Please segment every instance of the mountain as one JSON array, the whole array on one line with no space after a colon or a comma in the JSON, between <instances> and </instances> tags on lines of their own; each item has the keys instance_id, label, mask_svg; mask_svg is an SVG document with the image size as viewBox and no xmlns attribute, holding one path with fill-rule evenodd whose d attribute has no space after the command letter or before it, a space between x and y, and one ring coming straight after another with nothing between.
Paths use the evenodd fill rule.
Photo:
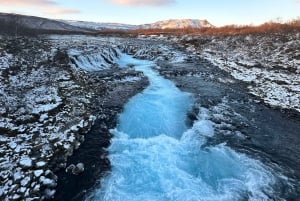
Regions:
<instances>
[{"instance_id":1,"label":"mountain","mask_svg":"<svg viewBox=\"0 0 300 201\"><path fill-rule=\"evenodd\" d=\"M170 20L160 21L150 24L141 25L141 28L150 29L148 28L155 29L173 29L190 28L198 28L211 27L215 27L206 20L192 19L172 19Z\"/></svg>"},{"instance_id":2,"label":"mountain","mask_svg":"<svg viewBox=\"0 0 300 201\"><path fill-rule=\"evenodd\" d=\"M92 22L78 21L56 20L38 17L15 14L0 13L0 33L19 34L30 34L34 32L39 33L71 32L89 32L97 30L124 30L147 29L175 29L186 28L190 27L193 28L214 27L207 20L189 19L173 19L164 21L160 21L153 23L149 24L135 25L116 23L102 23Z\"/></svg>"},{"instance_id":3,"label":"mountain","mask_svg":"<svg viewBox=\"0 0 300 201\"><path fill-rule=\"evenodd\" d=\"M86 29L97 30L106 30L110 29L121 30L131 30L136 29L139 27L136 25L125 24L119 23L103 23L91 22L83 21L65 20L60 20L61 22L66 23L70 25Z\"/></svg>"},{"instance_id":4,"label":"mountain","mask_svg":"<svg viewBox=\"0 0 300 201\"><path fill-rule=\"evenodd\" d=\"M14 31L18 29L21 31L22 30L29 30L50 31L61 31L80 32L86 31L88 30L79 27L73 26L69 24L65 23L55 20L44 18L39 17L22 15L16 14L0 13L0 26L7 29L14 29L12 31ZM5 30L9 32L10 30Z\"/></svg>"},{"instance_id":5,"label":"mountain","mask_svg":"<svg viewBox=\"0 0 300 201\"><path fill-rule=\"evenodd\" d=\"M195 28L212 27L214 26L207 21L208 20L188 19L172 19L170 20L160 21L153 23L149 24L135 25L126 24L114 23L99 23L95 22L75 21L71 21L61 20L61 22L69 24L75 26L87 29L96 30L105 30L109 29L122 30L146 29L165 29L169 28L172 29L189 28L187 27Z\"/></svg>"}]
</instances>

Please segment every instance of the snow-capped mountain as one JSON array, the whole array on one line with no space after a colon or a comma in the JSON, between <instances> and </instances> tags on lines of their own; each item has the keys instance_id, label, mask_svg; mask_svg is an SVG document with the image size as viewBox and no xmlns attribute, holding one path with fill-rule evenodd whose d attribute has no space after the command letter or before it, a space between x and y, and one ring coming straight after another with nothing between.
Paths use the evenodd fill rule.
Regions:
<instances>
[{"instance_id":1,"label":"snow-capped mountain","mask_svg":"<svg viewBox=\"0 0 300 201\"><path fill-rule=\"evenodd\" d=\"M145 29L168 29L166 28L172 29L189 28L187 27L195 28L212 27L214 26L207 21L208 20L188 19L170 19L172 20L159 21L154 23L138 25L134 25L117 23L99 23L95 22L75 21L70 21L62 20L60 21L70 25L82 28L96 30L105 30L109 29L120 30L124 30Z\"/></svg>"},{"instance_id":2,"label":"snow-capped mountain","mask_svg":"<svg viewBox=\"0 0 300 201\"><path fill-rule=\"evenodd\" d=\"M207 21L208 20L190 19L170 19L172 20L168 20L160 21L150 24L141 25L141 27L147 29L151 28L156 29L172 29L189 28L187 27L194 28L212 27L214 26Z\"/></svg>"},{"instance_id":3,"label":"snow-capped mountain","mask_svg":"<svg viewBox=\"0 0 300 201\"><path fill-rule=\"evenodd\" d=\"M66 20L60 20L61 22L74 26L87 29L96 30L106 30L110 29L119 30L131 30L136 29L139 27L136 25L125 24L119 23L106 23L90 22L84 21Z\"/></svg>"}]
</instances>

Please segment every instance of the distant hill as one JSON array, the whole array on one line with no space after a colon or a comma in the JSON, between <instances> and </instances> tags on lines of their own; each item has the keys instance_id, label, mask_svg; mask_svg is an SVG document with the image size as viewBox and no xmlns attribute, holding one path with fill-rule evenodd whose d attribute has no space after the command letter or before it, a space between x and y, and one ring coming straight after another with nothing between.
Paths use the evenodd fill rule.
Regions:
<instances>
[{"instance_id":1,"label":"distant hill","mask_svg":"<svg viewBox=\"0 0 300 201\"><path fill-rule=\"evenodd\" d=\"M21 33L23 31L24 32L37 31L46 31L75 32L80 32L89 31L87 30L79 27L73 26L69 24L54 20L45 18L15 14L0 13L0 24L1 28L0 33L3 32L11 33L12 32L17 32Z\"/></svg>"},{"instance_id":2,"label":"distant hill","mask_svg":"<svg viewBox=\"0 0 300 201\"><path fill-rule=\"evenodd\" d=\"M138 28L138 26L136 25L125 24L119 23L106 23L90 22L84 21L66 20L59 20L62 22L73 26L80 27L85 29L98 30L133 30Z\"/></svg>"},{"instance_id":3,"label":"distant hill","mask_svg":"<svg viewBox=\"0 0 300 201\"><path fill-rule=\"evenodd\" d=\"M211 27L215 27L206 20L190 19L172 19L170 20L159 21L154 23L142 25L139 27L146 29L174 29L191 28L198 28Z\"/></svg>"}]
</instances>

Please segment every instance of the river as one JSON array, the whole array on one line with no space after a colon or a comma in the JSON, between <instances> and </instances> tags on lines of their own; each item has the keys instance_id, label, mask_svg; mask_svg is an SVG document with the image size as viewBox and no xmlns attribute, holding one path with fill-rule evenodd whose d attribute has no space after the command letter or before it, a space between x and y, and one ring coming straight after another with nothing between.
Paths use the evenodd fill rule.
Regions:
<instances>
[{"instance_id":1,"label":"river","mask_svg":"<svg viewBox=\"0 0 300 201\"><path fill-rule=\"evenodd\" d=\"M119 115L117 127L111 131L113 135L108 151L112 168L110 173L101 180L101 186L93 191L87 200L127 201L153 201L157 200L161 201L174 200L178 201L223 200L273 200L270 196L273 192L272 186L275 185L277 179L272 170L257 160L251 158L244 154L238 153L224 144L206 146L207 138L214 135L213 123L206 118L208 110L201 108L197 119L191 127L187 126L187 114L193 103L193 98L192 94L180 91L171 81L163 78L152 68L156 66L153 62L135 59L127 55L122 55L119 64L124 67L128 64L134 64L136 70L144 73L148 77L150 84L144 91L131 98L124 108L123 112Z\"/></svg>"}]
</instances>

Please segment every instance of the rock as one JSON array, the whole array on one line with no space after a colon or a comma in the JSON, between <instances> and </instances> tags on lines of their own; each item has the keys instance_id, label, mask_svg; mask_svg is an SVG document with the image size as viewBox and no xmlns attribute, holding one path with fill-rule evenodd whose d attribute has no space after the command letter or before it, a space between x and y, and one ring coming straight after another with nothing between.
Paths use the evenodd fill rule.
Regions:
<instances>
[{"instance_id":1,"label":"rock","mask_svg":"<svg viewBox=\"0 0 300 201\"><path fill-rule=\"evenodd\" d=\"M30 157L24 156L26 157L22 157L19 162L20 166L23 168L28 168L32 167L32 159L28 158Z\"/></svg>"},{"instance_id":2,"label":"rock","mask_svg":"<svg viewBox=\"0 0 300 201\"><path fill-rule=\"evenodd\" d=\"M73 164L70 165L64 170L68 173L72 172L75 167L75 165Z\"/></svg>"},{"instance_id":3,"label":"rock","mask_svg":"<svg viewBox=\"0 0 300 201\"><path fill-rule=\"evenodd\" d=\"M80 173L84 172L84 164L82 163L78 163L74 169L73 169L72 173L76 175L80 174Z\"/></svg>"},{"instance_id":4,"label":"rock","mask_svg":"<svg viewBox=\"0 0 300 201\"><path fill-rule=\"evenodd\" d=\"M40 122L44 122L47 118L48 120L48 114L46 113L43 114L42 113L39 119Z\"/></svg>"},{"instance_id":5,"label":"rock","mask_svg":"<svg viewBox=\"0 0 300 201\"><path fill-rule=\"evenodd\" d=\"M56 191L53 189L45 189L44 194L45 194L45 198L48 199L52 198L54 195Z\"/></svg>"},{"instance_id":6,"label":"rock","mask_svg":"<svg viewBox=\"0 0 300 201\"><path fill-rule=\"evenodd\" d=\"M80 173L84 172L84 165L83 163L79 163L75 166L74 164L69 165L66 169L66 172L72 172L72 174L77 175L82 174Z\"/></svg>"},{"instance_id":7,"label":"rock","mask_svg":"<svg viewBox=\"0 0 300 201\"><path fill-rule=\"evenodd\" d=\"M16 192L17 188L18 190L20 186L18 185L20 184L15 184L11 186L9 190L11 192Z\"/></svg>"},{"instance_id":8,"label":"rock","mask_svg":"<svg viewBox=\"0 0 300 201\"><path fill-rule=\"evenodd\" d=\"M11 149L15 149L17 146L18 145L14 142L10 142L9 145L9 146Z\"/></svg>"},{"instance_id":9,"label":"rock","mask_svg":"<svg viewBox=\"0 0 300 201\"><path fill-rule=\"evenodd\" d=\"M15 194L10 198L12 199L8 199L13 201L16 200L20 200L21 196L19 194Z\"/></svg>"},{"instance_id":10,"label":"rock","mask_svg":"<svg viewBox=\"0 0 300 201\"><path fill-rule=\"evenodd\" d=\"M26 187L21 187L19 190L19 191L21 194L25 194L25 193L27 189Z\"/></svg>"},{"instance_id":11,"label":"rock","mask_svg":"<svg viewBox=\"0 0 300 201\"><path fill-rule=\"evenodd\" d=\"M36 167L39 168L44 167L46 164L46 162L42 161L40 161L36 163Z\"/></svg>"},{"instance_id":12,"label":"rock","mask_svg":"<svg viewBox=\"0 0 300 201\"><path fill-rule=\"evenodd\" d=\"M45 172L45 176L55 181L57 180L57 176L50 170L46 170Z\"/></svg>"},{"instance_id":13,"label":"rock","mask_svg":"<svg viewBox=\"0 0 300 201\"><path fill-rule=\"evenodd\" d=\"M21 172L17 171L19 172L15 172L13 175L13 179L15 183L19 182L22 178L22 176Z\"/></svg>"},{"instance_id":14,"label":"rock","mask_svg":"<svg viewBox=\"0 0 300 201\"><path fill-rule=\"evenodd\" d=\"M61 64L65 64L69 62L69 57L68 55L65 51L57 50L55 55L54 57L54 61L57 62Z\"/></svg>"},{"instance_id":15,"label":"rock","mask_svg":"<svg viewBox=\"0 0 300 201\"><path fill-rule=\"evenodd\" d=\"M36 177L40 177L44 172L41 168L40 170L35 170L34 173L35 178Z\"/></svg>"},{"instance_id":16,"label":"rock","mask_svg":"<svg viewBox=\"0 0 300 201\"><path fill-rule=\"evenodd\" d=\"M40 181L43 186L50 187L56 187L56 182L54 180L47 178L43 176L41 176L39 181Z\"/></svg>"},{"instance_id":17,"label":"rock","mask_svg":"<svg viewBox=\"0 0 300 201\"><path fill-rule=\"evenodd\" d=\"M20 186L27 187L30 185L31 178L28 176L26 176L23 180L22 179L20 183L22 185Z\"/></svg>"},{"instance_id":18,"label":"rock","mask_svg":"<svg viewBox=\"0 0 300 201\"><path fill-rule=\"evenodd\" d=\"M40 185L38 184L34 186L33 191L34 192L39 192L40 190Z\"/></svg>"}]
</instances>

